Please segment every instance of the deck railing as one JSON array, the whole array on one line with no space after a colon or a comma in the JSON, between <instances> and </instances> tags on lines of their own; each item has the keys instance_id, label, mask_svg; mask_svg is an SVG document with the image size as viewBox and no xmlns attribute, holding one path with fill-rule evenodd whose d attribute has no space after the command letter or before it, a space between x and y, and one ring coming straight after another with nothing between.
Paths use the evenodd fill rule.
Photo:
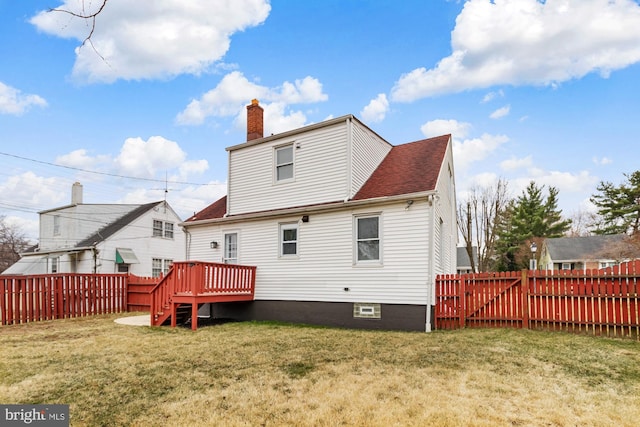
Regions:
<instances>
[{"instance_id":1,"label":"deck railing","mask_svg":"<svg viewBox=\"0 0 640 427\"><path fill-rule=\"evenodd\" d=\"M197 261L185 261L183 262L175 262L168 273L155 287L151 292L151 321L153 325L160 325L167 318L173 299L178 296L185 297L227 296L240 295L245 299L253 298L255 287L256 267L231 264L212 263Z\"/></svg>"}]
</instances>

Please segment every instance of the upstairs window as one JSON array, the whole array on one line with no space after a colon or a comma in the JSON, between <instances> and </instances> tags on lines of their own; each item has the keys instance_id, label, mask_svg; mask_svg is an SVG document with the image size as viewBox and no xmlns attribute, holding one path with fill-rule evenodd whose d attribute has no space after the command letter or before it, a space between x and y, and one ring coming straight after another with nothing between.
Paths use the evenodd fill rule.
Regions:
<instances>
[{"instance_id":1,"label":"upstairs window","mask_svg":"<svg viewBox=\"0 0 640 427\"><path fill-rule=\"evenodd\" d=\"M163 233L163 222L158 220L153 220L153 237L162 237Z\"/></svg>"},{"instance_id":2,"label":"upstairs window","mask_svg":"<svg viewBox=\"0 0 640 427\"><path fill-rule=\"evenodd\" d=\"M153 237L163 237L173 239L174 237L174 224L170 222L166 222L159 220L153 220Z\"/></svg>"},{"instance_id":3,"label":"upstairs window","mask_svg":"<svg viewBox=\"0 0 640 427\"><path fill-rule=\"evenodd\" d=\"M164 225L164 237L173 239L174 235L174 224L169 222L165 222Z\"/></svg>"},{"instance_id":4,"label":"upstairs window","mask_svg":"<svg viewBox=\"0 0 640 427\"><path fill-rule=\"evenodd\" d=\"M275 176L277 182L293 179L294 166L293 151L293 144L289 144L289 145L277 148L275 151Z\"/></svg>"},{"instance_id":5,"label":"upstairs window","mask_svg":"<svg viewBox=\"0 0 640 427\"><path fill-rule=\"evenodd\" d=\"M56 236L60 235L60 215L54 215L53 220L53 234Z\"/></svg>"}]
</instances>

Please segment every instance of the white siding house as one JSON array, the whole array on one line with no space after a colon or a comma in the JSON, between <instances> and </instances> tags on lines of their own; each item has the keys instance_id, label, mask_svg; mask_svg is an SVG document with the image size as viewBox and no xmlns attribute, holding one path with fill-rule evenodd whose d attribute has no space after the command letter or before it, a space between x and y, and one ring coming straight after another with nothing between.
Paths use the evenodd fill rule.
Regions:
<instances>
[{"instance_id":1,"label":"white siding house","mask_svg":"<svg viewBox=\"0 0 640 427\"><path fill-rule=\"evenodd\" d=\"M19 261L4 271L4 275L20 274L25 275L59 273L129 273L141 276L156 276L167 272L172 262L185 259L185 233L178 225L182 221L165 201L142 204L82 204L82 186L75 182L72 192L72 204L40 212L40 233L38 246L24 253Z\"/></svg>"},{"instance_id":2,"label":"white siding house","mask_svg":"<svg viewBox=\"0 0 640 427\"><path fill-rule=\"evenodd\" d=\"M257 266L254 302L214 303L210 310L215 317L274 320L378 329L430 330L435 274L456 272L456 230L455 187L450 134L394 147L353 116L348 115L277 135L261 137L262 130L248 129L247 134L258 136L245 143L228 148L229 162L228 196L217 201L181 224L189 235L186 255L188 259L213 262L230 262ZM262 111L252 107L248 114Z\"/></svg>"}]
</instances>

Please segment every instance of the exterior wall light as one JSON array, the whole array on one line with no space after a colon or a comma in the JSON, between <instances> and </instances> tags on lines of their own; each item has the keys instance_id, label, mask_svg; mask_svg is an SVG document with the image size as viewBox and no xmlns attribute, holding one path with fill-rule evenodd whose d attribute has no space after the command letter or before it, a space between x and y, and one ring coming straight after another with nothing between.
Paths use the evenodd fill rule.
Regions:
<instances>
[{"instance_id":1,"label":"exterior wall light","mask_svg":"<svg viewBox=\"0 0 640 427\"><path fill-rule=\"evenodd\" d=\"M217 241L214 241L210 242L210 248L213 249L217 249L218 247L218 243Z\"/></svg>"}]
</instances>

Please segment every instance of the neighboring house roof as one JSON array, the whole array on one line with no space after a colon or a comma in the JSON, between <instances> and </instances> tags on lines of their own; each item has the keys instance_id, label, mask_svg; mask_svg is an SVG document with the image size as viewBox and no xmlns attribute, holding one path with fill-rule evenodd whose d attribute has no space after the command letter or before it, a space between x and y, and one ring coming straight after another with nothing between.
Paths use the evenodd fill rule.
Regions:
<instances>
[{"instance_id":1,"label":"neighboring house roof","mask_svg":"<svg viewBox=\"0 0 640 427\"><path fill-rule=\"evenodd\" d=\"M186 222L199 220L221 218L225 216L226 212L227 196L224 196L218 200L200 211L196 213L185 221Z\"/></svg>"},{"instance_id":2,"label":"neighboring house roof","mask_svg":"<svg viewBox=\"0 0 640 427\"><path fill-rule=\"evenodd\" d=\"M105 240L150 210L158 205L162 204L165 202L159 201L138 206L138 207L132 210L123 216L108 224L104 227L76 244L76 247L85 247L92 246Z\"/></svg>"},{"instance_id":3,"label":"neighboring house roof","mask_svg":"<svg viewBox=\"0 0 640 427\"><path fill-rule=\"evenodd\" d=\"M394 146L374 172L356 194L353 199L357 200L416 193L434 190L450 137L449 134L410 143Z\"/></svg>"},{"instance_id":4,"label":"neighboring house roof","mask_svg":"<svg viewBox=\"0 0 640 427\"><path fill-rule=\"evenodd\" d=\"M450 138L450 134L431 138L395 146L390 151L365 183L355 195L353 200L361 200L431 191L435 189ZM226 215L227 197L225 196L184 221L189 222L222 218ZM337 201L321 205L340 203Z\"/></svg>"},{"instance_id":5,"label":"neighboring house roof","mask_svg":"<svg viewBox=\"0 0 640 427\"><path fill-rule=\"evenodd\" d=\"M471 269L471 261L468 254L466 247L457 247L457 269ZM477 248L474 246L472 249L474 260L476 261L475 264L477 270Z\"/></svg>"},{"instance_id":6,"label":"neighboring house roof","mask_svg":"<svg viewBox=\"0 0 640 427\"><path fill-rule=\"evenodd\" d=\"M582 260L608 258L604 254L608 246L618 244L624 240L625 235L596 235L592 236L549 238L545 240L546 249L551 259L556 262L563 261Z\"/></svg>"}]
</instances>

